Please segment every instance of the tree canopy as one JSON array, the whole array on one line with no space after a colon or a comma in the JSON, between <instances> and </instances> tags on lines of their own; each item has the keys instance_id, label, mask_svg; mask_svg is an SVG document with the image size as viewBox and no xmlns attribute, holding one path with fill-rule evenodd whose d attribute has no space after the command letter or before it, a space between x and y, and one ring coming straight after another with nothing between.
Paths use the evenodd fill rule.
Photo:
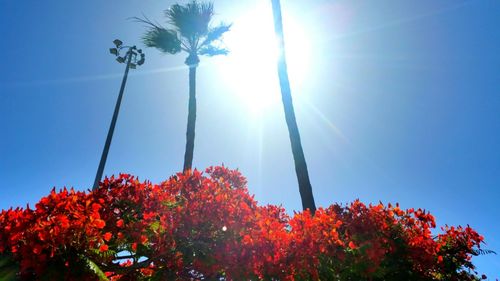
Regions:
<instances>
[{"instance_id":1,"label":"tree canopy","mask_svg":"<svg viewBox=\"0 0 500 281\"><path fill-rule=\"evenodd\" d=\"M214 15L213 4L202 2L192 1L184 5L174 4L164 12L169 27L165 27L159 24L153 22L146 17L142 18L134 18L138 21L144 23L148 26L148 30L143 37L143 41L146 46L156 48L163 52L173 54L184 51L192 55L204 55L208 56L223 55L227 54L228 50L223 46L222 41L223 34L230 30L231 24L220 23L212 27L212 20Z\"/></svg>"},{"instance_id":2,"label":"tree canopy","mask_svg":"<svg viewBox=\"0 0 500 281\"><path fill-rule=\"evenodd\" d=\"M248 192L245 179L239 172L222 167L211 167L203 173L196 171L176 174L160 184L139 182L137 178L127 174L105 179L97 190L86 192L63 189L59 191L53 190L39 201L33 209L29 207L4 210L0 213L0 269L1 279L14 270L21 279L28 280L292 280L477 280L482 278L474 272L471 256L485 252L481 248L483 237L470 227L446 227L438 234L432 232L436 226L433 215L421 209L402 209L397 205L386 204L366 205L359 201L344 205L334 204L326 208L319 208L313 217L309 211L298 212L291 216L281 207L272 205L259 206Z\"/></svg>"}]
</instances>

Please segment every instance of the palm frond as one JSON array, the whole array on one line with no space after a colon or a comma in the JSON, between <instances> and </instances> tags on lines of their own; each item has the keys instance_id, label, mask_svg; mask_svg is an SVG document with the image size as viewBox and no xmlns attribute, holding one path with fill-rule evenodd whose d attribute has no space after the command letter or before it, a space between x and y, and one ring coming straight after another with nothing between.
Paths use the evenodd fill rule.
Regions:
<instances>
[{"instance_id":1,"label":"palm frond","mask_svg":"<svg viewBox=\"0 0 500 281\"><path fill-rule=\"evenodd\" d=\"M162 28L162 26L157 22L153 23L143 12L142 17L143 18L139 17L133 17L127 18L136 22L145 24L147 28L153 27Z\"/></svg>"},{"instance_id":2,"label":"palm frond","mask_svg":"<svg viewBox=\"0 0 500 281\"><path fill-rule=\"evenodd\" d=\"M145 33L143 37L143 41L146 46L156 48L166 53L175 54L181 51L181 44L175 33L173 33L166 29L154 29L152 28Z\"/></svg>"},{"instance_id":3,"label":"palm frond","mask_svg":"<svg viewBox=\"0 0 500 281\"><path fill-rule=\"evenodd\" d=\"M172 30L167 29L157 24L152 22L147 18L141 18L135 17L134 19L138 22L145 23L148 27L148 29L142 38L144 44L148 47L153 47L158 49L163 52L173 54L180 52L182 47L181 42L178 37L176 32Z\"/></svg>"},{"instance_id":4,"label":"palm frond","mask_svg":"<svg viewBox=\"0 0 500 281\"><path fill-rule=\"evenodd\" d=\"M198 52L200 55L213 56L222 55L226 55L230 52L226 48L218 47L211 45L207 45L202 47L201 47Z\"/></svg>"},{"instance_id":5,"label":"palm frond","mask_svg":"<svg viewBox=\"0 0 500 281\"><path fill-rule=\"evenodd\" d=\"M165 11L165 14L170 24L174 25L181 37L187 38L191 44L195 43L195 39L205 35L208 33L209 24L213 16L213 3L209 2L200 2L193 0L185 5L175 4Z\"/></svg>"},{"instance_id":6,"label":"palm frond","mask_svg":"<svg viewBox=\"0 0 500 281\"><path fill-rule=\"evenodd\" d=\"M217 26L209 29L207 33L206 37L200 46L204 46L209 45L216 41L221 40L223 35L231 29L232 24L229 24L221 23Z\"/></svg>"}]
</instances>

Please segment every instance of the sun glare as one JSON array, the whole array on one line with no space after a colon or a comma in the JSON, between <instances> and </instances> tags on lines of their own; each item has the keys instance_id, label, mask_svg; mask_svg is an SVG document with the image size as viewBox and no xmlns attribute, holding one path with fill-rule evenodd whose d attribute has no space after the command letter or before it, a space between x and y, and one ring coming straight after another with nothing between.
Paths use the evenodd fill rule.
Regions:
<instances>
[{"instance_id":1,"label":"sun glare","mask_svg":"<svg viewBox=\"0 0 500 281\"><path fill-rule=\"evenodd\" d=\"M233 22L232 30L225 36L224 41L231 52L221 65L222 76L231 88L231 94L237 95L252 114L260 114L274 105L280 103L279 85L276 68L276 62L278 54L278 48L274 28L271 5L265 1L260 1L255 8ZM305 34L298 24L294 20L292 15L284 14L285 48L289 75L292 86L300 84L307 74L309 55L309 43Z\"/></svg>"}]
</instances>

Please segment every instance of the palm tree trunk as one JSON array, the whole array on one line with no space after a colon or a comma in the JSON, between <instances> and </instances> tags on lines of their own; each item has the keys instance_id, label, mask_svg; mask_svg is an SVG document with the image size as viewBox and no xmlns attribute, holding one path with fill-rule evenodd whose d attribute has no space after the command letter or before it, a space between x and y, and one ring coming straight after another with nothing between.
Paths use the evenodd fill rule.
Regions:
<instances>
[{"instance_id":1,"label":"palm tree trunk","mask_svg":"<svg viewBox=\"0 0 500 281\"><path fill-rule=\"evenodd\" d=\"M186 172L192 169L193 156L194 152L195 127L196 119L196 71L199 60L197 56L190 55L186 61L189 67L189 91L188 112L188 116L186 136L186 146L184 160L184 164L183 171Z\"/></svg>"},{"instance_id":2,"label":"palm tree trunk","mask_svg":"<svg viewBox=\"0 0 500 281\"><path fill-rule=\"evenodd\" d=\"M282 20L281 9L279 0L272 0L275 32L279 43L279 54L277 66L286 122L288 127L290 141L295 164L295 168L297 177L302 204L304 210L309 209L314 214L316 210L315 204L305 158L301 143L300 136L295 116L287 70L284 45L284 38Z\"/></svg>"}]
</instances>

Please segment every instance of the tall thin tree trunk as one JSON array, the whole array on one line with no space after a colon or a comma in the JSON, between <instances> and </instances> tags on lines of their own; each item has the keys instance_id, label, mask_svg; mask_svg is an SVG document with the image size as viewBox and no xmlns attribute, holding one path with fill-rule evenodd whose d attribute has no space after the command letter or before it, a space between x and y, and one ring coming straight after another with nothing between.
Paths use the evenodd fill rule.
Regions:
<instances>
[{"instance_id":1,"label":"tall thin tree trunk","mask_svg":"<svg viewBox=\"0 0 500 281\"><path fill-rule=\"evenodd\" d=\"M193 156L194 152L195 127L196 119L196 71L199 60L197 56L190 55L186 61L189 67L189 91L188 114L188 118L186 136L186 146L184 160L184 164L183 171L185 172L192 169Z\"/></svg>"},{"instance_id":2,"label":"tall thin tree trunk","mask_svg":"<svg viewBox=\"0 0 500 281\"><path fill-rule=\"evenodd\" d=\"M275 32L278 39L279 47L279 56L277 66L286 122L288 127L290 141L295 164L295 168L297 177L302 204L304 210L309 209L314 214L316 210L316 207L313 195L305 158L301 143L300 136L295 116L287 70L286 60L285 56L283 27L282 22L281 8L279 0L272 0Z\"/></svg>"}]
</instances>

